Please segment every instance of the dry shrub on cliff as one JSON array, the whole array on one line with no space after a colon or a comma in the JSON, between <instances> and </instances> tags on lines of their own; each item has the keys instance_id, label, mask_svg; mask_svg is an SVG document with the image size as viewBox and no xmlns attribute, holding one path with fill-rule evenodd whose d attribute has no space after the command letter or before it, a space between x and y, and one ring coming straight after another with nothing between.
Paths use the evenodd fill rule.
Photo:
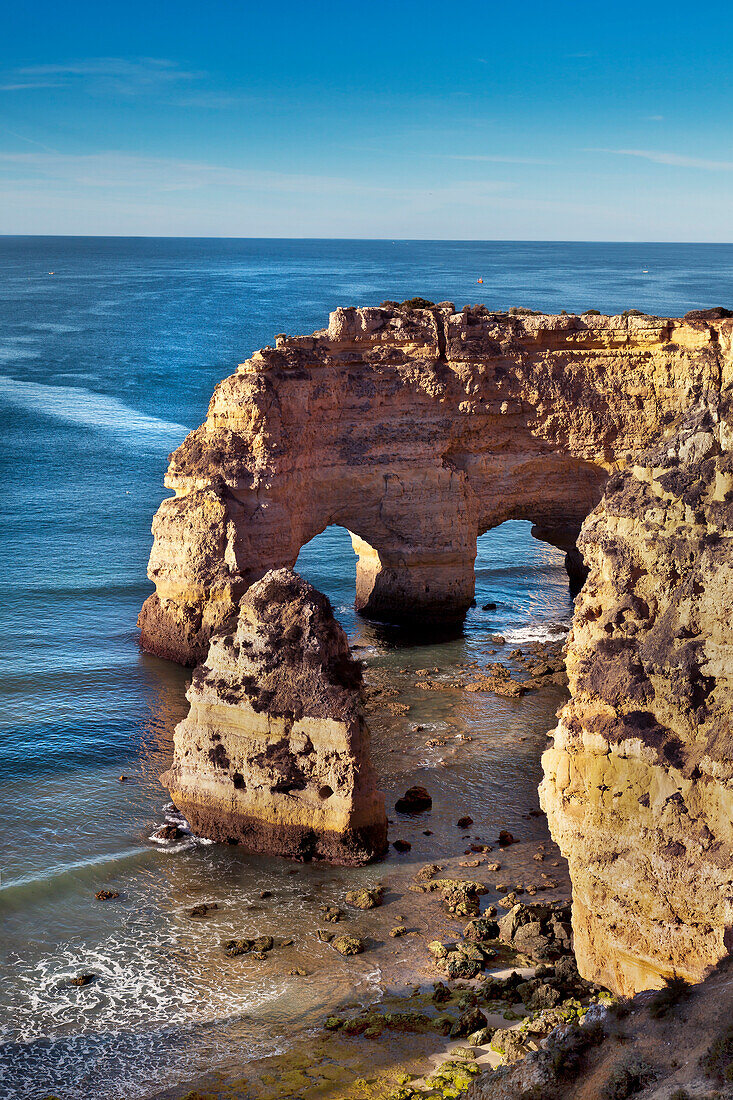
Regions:
<instances>
[{"instance_id":1,"label":"dry shrub on cliff","mask_svg":"<svg viewBox=\"0 0 733 1100\"><path fill-rule=\"evenodd\" d=\"M733 1025L728 1025L721 1031L700 1060L701 1067L707 1075L719 1082L733 1082Z\"/></svg>"},{"instance_id":2,"label":"dry shrub on cliff","mask_svg":"<svg viewBox=\"0 0 733 1100\"><path fill-rule=\"evenodd\" d=\"M404 301L400 304L400 308L404 310L408 310L425 309L433 307L435 303L422 297L414 297Z\"/></svg>"},{"instance_id":3,"label":"dry shrub on cliff","mask_svg":"<svg viewBox=\"0 0 733 1100\"><path fill-rule=\"evenodd\" d=\"M613 1068L599 1094L598 1100L625 1100L641 1091L654 1080L656 1075L654 1070L644 1059L636 1058L628 1058L618 1063Z\"/></svg>"}]
</instances>

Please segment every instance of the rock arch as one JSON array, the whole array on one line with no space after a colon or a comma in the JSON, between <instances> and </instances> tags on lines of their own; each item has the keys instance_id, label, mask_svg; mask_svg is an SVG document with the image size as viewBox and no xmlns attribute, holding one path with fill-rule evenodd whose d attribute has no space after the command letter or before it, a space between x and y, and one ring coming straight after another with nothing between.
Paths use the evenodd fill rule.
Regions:
<instances>
[{"instance_id":1,"label":"rock arch","mask_svg":"<svg viewBox=\"0 0 733 1100\"><path fill-rule=\"evenodd\" d=\"M276 347L260 350L215 388L206 420L172 455L165 483L176 494L162 504L154 520L149 575L157 587L140 613L141 642L148 650L190 665L204 656L211 633L232 614L246 588L268 570L293 565L302 546L329 524L340 524L359 535L357 602L365 614L398 621L441 622L460 620L473 597L476 537L508 519L530 519L537 536L565 550L577 568L575 541L583 519L598 504L607 478L675 422L700 391L719 390L731 372L731 321L703 317L684 320L638 316L499 314L477 307L457 313L450 302L429 309L377 308L335 310L326 329L305 337L278 337Z\"/></svg>"}]
</instances>

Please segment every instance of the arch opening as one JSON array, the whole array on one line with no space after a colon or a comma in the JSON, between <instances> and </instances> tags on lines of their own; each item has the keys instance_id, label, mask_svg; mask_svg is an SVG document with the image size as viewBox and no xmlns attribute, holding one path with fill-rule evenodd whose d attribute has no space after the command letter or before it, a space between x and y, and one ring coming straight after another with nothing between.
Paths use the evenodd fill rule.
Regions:
<instances>
[{"instance_id":1,"label":"arch opening","mask_svg":"<svg viewBox=\"0 0 733 1100\"><path fill-rule=\"evenodd\" d=\"M518 644L524 638L562 638L567 631L573 610L573 595L568 583L564 550L537 537L536 530L529 521L508 520L478 536L475 566L475 605L467 614L465 628L467 633L488 631L497 633Z\"/></svg>"}]
</instances>

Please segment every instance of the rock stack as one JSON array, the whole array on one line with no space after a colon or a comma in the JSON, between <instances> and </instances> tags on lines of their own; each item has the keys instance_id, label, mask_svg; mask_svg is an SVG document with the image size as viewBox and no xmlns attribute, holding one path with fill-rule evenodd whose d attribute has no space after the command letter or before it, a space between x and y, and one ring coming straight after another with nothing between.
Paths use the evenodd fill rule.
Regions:
<instances>
[{"instance_id":1,"label":"rock stack","mask_svg":"<svg viewBox=\"0 0 733 1100\"><path fill-rule=\"evenodd\" d=\"M178 809L184 813L195 833L219 841L238 842L250 850L302 860L321 859L343 864L362 864L381 855L386 847L387 826L384 802L369 757L369 732L362 710L362 670L351 656L344 632L334 618L329 601L290 569L267 572L243 597L232 627L213 636L205 662L195 669L187 697L191 705L188 717L175 729L173 765L161 778Z\"/></svg>"}]
</instances>

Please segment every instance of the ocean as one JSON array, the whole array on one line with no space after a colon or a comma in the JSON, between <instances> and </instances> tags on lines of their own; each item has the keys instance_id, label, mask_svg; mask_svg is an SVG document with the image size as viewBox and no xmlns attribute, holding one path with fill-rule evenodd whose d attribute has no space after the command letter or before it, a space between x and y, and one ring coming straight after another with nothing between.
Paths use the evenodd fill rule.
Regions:
<instances>
[{"instance_id":1,"label":"ocean","mask_svg":"<svg viewBox=\"0 0 733 1100\"><path fill-rule=\"evenodd\" d=\"M236 1055L281 1049L295 1028L309 1028L342 996L378 997L380 976L367 957L337 963L315 936L318 903L339 901L347 884L368 880L369 870L299 867L194 840L164 847L149 838L170 812L158 777L170 760L172 728L186 713L187 671L140 652L134 621L151 586L146 577L151 518L166 493L162 481L169 452L204 418L214 384L277 332L306 333L325 326L332 308L414 297L560 311L639 309L664 315L733 302L733 246L711 245L0 237L0 408L3 505L0 515L0 613L4 643L0 657L0 960L3 994L0 1010L0 1099L39 1100L51 1093L80 1100L103 1088L108 1100L140 1100ZM332 527L303 549L296 568L329 596L343 625L376 676L411 706L410 718L373 720L373 753L391 809L395 795L417 780L434 792L430 839L408 821L400 827L414 845L406 867L453 852L444 826L460 800L489 827L525 827L518 806L534 796L542 747L562 696L527 697L520 702L476 695L456 709L442 695L412 690L414 670L435 665L446 678L465 661L488 659L496 632L513 644L564 636L573 610L560 552L531 539L528 523L508 523L480 538L476 565L477 601L460 638L421 646L353 612L355 560L347 532ZM315 971L307 986L276 972L233 971L218 944L241 930L244 912L262 933L287 925ZM205 900L222 905L213 925L189 920L186 908ZM99 903L93 896L101 888L120 891L117 903ZM93 972L91 985L71 988L68 977ZM469 735L473 741L459 752L449 742ZM257 899L264 886L274 894L267 907ZM416 739L415 722L428 732Z\"/></svg>"}]
</instances>

